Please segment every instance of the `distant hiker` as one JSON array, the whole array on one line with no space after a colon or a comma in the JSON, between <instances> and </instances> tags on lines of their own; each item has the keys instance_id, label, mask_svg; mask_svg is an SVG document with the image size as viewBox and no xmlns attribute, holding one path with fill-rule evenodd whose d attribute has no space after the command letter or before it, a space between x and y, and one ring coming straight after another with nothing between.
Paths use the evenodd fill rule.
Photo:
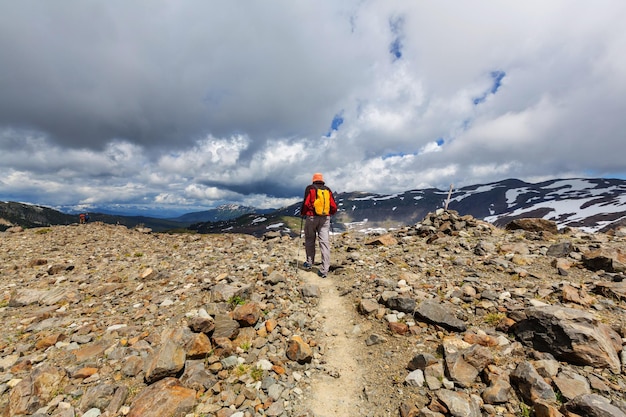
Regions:
<instances>
[{"instance_id":1,"label":"distant hiker","mask_svg":"<svg viewBox=\"0 0 626 417\"><path fill-rule=\"evenodd\" d=\"M80 213L79 216L79 222L80 224L84 224L86 221L86 217L85 213Z\"/></svg>"},{"instance_id":2,"label":"distant hiker","mask_svg":"<svg viewBox=\"0 0 626 417\"><path fill-rule=\"evenodd\" d=\"M336 213L337 207L332 191L326 186L321 173L315 173L312 179L312 183L306 187L300 213L302 217L306 219L304 230L305 234L305 243L306 261L303 265L306 269L310 269L314 263L316 250L315 245L316 236L319 244L322 260L321 266L317 274L323 278L327 276L330 266L330 242L329 238L330 228L330 217Z\"/></svg>"},{"instance_id":3,"label":"distant hiker","mask_svg":"<svg viewBox=\"0 0 626 417\"><path fill-rule=\"evenodd\" d=\"M85 213L85 223L88 223L89 219L89 214L87 213Z\"/></svg>"}]
</instances>

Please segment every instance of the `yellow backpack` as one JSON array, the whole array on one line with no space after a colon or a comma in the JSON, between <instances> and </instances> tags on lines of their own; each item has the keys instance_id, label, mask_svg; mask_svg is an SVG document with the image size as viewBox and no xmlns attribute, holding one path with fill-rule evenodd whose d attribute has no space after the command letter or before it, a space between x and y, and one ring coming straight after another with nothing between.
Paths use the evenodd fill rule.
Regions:
<instances>
[{"instance_id":1,"label":"yellow backpack","mask_svg":"<svg viewBox=\"0 0 626 417\"><path fill-rule=\"evenodd\" d=\"M330 213L330 190L325 187L316 187L316 198L313 205L314 205L315 214L321 216L328 216Z\"/></svg>"}]
</instances>

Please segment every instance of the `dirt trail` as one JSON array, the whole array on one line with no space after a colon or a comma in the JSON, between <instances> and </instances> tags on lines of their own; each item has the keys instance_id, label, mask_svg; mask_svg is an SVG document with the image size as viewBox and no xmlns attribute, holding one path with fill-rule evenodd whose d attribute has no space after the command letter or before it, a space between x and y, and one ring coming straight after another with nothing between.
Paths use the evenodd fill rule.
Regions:
<instances>
[{"instance_id":1,"label":"dirt trail","mask_svg":"<svg viewBox=\"0 0 626 417\"><path fill-rule=\"evenodd\" d=\"M310 410L315 417L322 417L360 415L358 411L362 400L363 381L358 357L356 355L355 343L358 343L351 334L354 324L354 312L352 308L336 289L336 280L331 273L327 279L320 278L313 272L299 271L300 276L309 284L318 285L321 291L320 300L317 309L322 320L320 324L320 337L318 341L324 348L323 360L326 372L318 376L312 381L310 397L307 402Z\"/></svg>"}]
</instances>

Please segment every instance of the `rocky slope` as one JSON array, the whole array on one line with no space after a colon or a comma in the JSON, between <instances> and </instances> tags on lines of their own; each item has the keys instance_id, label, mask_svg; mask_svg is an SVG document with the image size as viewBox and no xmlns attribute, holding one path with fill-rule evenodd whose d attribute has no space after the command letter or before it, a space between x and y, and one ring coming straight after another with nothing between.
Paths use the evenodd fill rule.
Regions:
<instances>
[{"instance_id":1,"label":"rocky slope","mask_svg":"<svg viewBox=\"0 0 626 417\"><path fill-rule=\"evenodd\" d=\"M275 416L578 416L626 416L626 349L626 285L623 280L626 262L624 233L590 234L568 229L557 231L554 223L539 220L517 221L508 231L454 212L433 212L417 224L380 236L349 232L333 236L332 271L326 280L296 267L303 256L302 240L272 232L259 239L248 235L155 234L150 231L96 223L23 230L15 227L0 234L0 317L4 325L0 341L0 416L9 416Z\"/></svg>"}]
</instances>

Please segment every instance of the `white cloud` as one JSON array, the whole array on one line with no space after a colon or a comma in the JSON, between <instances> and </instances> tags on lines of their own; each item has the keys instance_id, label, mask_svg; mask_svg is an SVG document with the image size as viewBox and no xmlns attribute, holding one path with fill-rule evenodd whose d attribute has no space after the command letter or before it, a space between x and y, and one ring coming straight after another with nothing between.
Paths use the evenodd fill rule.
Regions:
<instances>
[{"instance_id":1,"label":"white cloud","mask_svg":"<svg viewBox=\"0 0 626 417\"><path fill-rule=\"evenodd\" d=\"M210 137L199 140L188 149L183 149L172 152L161 157L157 164L158 169L182 175L188 174L195 175L201 175L204 173L217 173L229 168L235 167L242 152L248 148L250 142L248 138L240 135L227 138L218 138Z\"/></svg>"},{"instance_id":2,"label":"white cloud","mask_svg":"<svg viewBox=\"0 0 626 417\"><path fill-rule=\"evenodd\" d=\"M188 197L196 200L207 201L207 202L218 201L224 199L237 199L240 197L238 194L222 190L216 187L206 187L201 185L193 184L186 187L185 193Z\"/></svg>"}]
</instances>

